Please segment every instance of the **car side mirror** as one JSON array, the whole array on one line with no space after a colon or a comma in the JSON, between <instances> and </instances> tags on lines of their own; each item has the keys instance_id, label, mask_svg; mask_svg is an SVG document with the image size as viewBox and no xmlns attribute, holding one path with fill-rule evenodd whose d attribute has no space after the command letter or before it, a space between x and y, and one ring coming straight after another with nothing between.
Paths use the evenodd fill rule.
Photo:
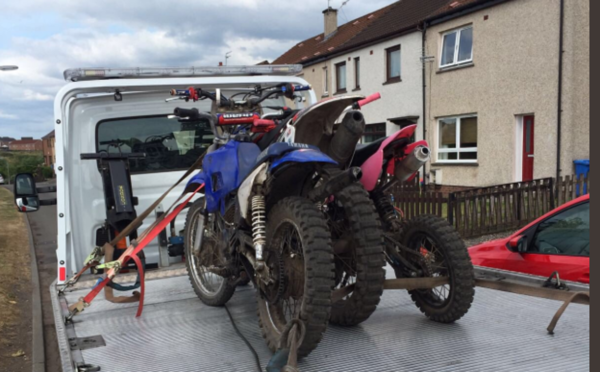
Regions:
<instances>
[{"instance_id":1,"label":"car side mirror","mask_svg":"<svg viewBox=\"0 0 600 372\"><path fill-rule=\"evenodd\" d=\"M508 244L507 242L507 247L510 251L515 252L526 252L527 250L527 240L526 236L522 235L519 235L509 240Z\"/></svg>"},{"instance_id":2,"label":"car side mirror","mask_svg":"<svg viewBox=\"0 0 600 372\"><path fill-rule=\"evenodd\" d=\"M15 176L14 181L14 200L19 212L27 213L39 210L40 204L39 197L37 193L35 180L32 174L28 173L20 173Z\"/></svg>"}]
</instances>

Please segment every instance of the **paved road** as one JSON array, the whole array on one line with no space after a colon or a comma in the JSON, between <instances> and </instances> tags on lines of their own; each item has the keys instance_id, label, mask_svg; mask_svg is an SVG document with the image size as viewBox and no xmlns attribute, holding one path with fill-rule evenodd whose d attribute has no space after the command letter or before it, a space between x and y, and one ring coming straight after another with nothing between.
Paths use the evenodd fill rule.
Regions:
<instances>
[{"instance_id":1,"label":"paved road","mask_svg":"<svg viewBox=\"0 0 600 372\"><path fill-rule=\"evenodd\" d=\"M44 331L44 336L46 367L47 372L61 371L60 355L59 355L50 295L49 287L56 277L57 263L56 257L57 239L56 206L42 206L37 212L29 213L28 216L32 230L38 267L42 300L42 307ZM40 199L49 199L57 197L55 193L49 193L45 194L40 194ZM40 183L36 186L40 187L50 185L47 183ZM13 191L12 185L6 187Z\"/></svg>"}]
</instances>

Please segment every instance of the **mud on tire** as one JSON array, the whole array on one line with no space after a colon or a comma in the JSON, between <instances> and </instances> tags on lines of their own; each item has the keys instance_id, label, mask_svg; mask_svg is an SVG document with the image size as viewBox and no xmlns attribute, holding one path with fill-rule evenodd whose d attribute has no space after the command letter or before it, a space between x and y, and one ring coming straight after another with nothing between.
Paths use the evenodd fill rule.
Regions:
<instances>
[{"instance_id":1,"label":"mud on tire","mask_svg":"<svg viewBox=\"0 0 600 372\"><path fill-rule=\"evenodd\" d=\"M348 297L333 303L330 322L337 325L348 326L356 325L366 320L376 309L382 295L385 277L382 235L383 235L377 212L368 194L360 184L354 183L335 195L335 200L340 204L336 209L340 211L345 222L343 232L332 231L332 238L346 238L353 242L350 247L351 253L343 256L334 255L336 267L336 285L344 275L353 274L354 290Z\"/></svg>"},{"instance_id":2,"label":"mud on tire","mask_svg":"<svg viewBox=\"0 0 600 372\"><path fill-rule=\"evenodd\" d=\"M457 232L445 219L431 215L420 215L403 223L399 239L400 243L410 248L417 249L427 249L431 252L430 246L435 248L435 261L431 267L435 268L436 263L442 260L446 263L444 268L440 269L440 275L448 275L451 283L447 286L447 297L445 301L440 301L441 296L435 293L436 288L429 290L413 290L409 292L416 305L429 319L443 323L451 323L459 319L468 312L474 297L474 275L473 266L467 248Z\"/></svg>"},{"instance_id":3,"label":"mud on tire","mask_svg":"<svg viewBox=\"0 0 600 372\"><path fill-rule=\"evenodd\" d=\"M334 265L329 232L324 218L315 206L306 199L295 197L288 197L278 202L269 212L267 222L267 245L265 251L281 251L282 260L285 270L289 274L293 263L287 264L286 260L295 259L286 248L286 244L282 239L288 235L287 231L296 230L296 245L300 242L303 258L302 269L293 271L302 276L303 283L296 284L302 296L297 307L298 313L290 314L286 312L285 300L288 289L284 290L284 296L275 304L268 303L261 291L257 289L258 315L260 328L269 348L274 351L278 348L281 334L292 318L299 314L300 319L306 324L306 333L303 341L298 350L298 356L304 357L317 347L327 327L331 309L331 294L334 283ZM299 275L294 282L298 283Z\"/></svg>"}]
</instances>

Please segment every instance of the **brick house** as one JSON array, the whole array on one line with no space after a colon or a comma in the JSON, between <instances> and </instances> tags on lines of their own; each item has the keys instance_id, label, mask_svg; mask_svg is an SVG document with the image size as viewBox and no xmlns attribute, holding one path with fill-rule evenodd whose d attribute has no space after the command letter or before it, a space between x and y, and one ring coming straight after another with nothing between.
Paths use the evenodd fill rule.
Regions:
<instances>
[{"instance_id":1,"label":"brick house","mask_svg":"<svg viewBox=\"0 0 600 372\"><path fill-rule=\"evenodd\" d=\"M42 148L44 159L44 165L52 167L56 160L55 153L55 133L53 129L52 131L43 137L42 138Z\"/></svg>"},{"instance_id":2,"label":"brick house","mask_svg":"<svg viewBox=\"0 0 600 372\"><path fill-rule=\"evenodd\" d=\"M10 141L8 145L10 151L42 151L42 141L38 139L34 139L31 137L23 137L19 140Z\"/></svg>"}]
</instances>

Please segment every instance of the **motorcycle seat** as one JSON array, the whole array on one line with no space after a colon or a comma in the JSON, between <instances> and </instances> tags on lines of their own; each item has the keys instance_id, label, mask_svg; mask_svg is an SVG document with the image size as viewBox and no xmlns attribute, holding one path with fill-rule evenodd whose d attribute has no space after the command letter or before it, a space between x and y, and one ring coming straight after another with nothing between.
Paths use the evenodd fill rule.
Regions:
<instances>
[{"instance_id":1,"label":"motorcycle seat","mask_svg":"<svg viewBox=\"0 0 600 372\"><path fill-rule=\"evenodd\" d=\"M381 144L387 137L383 137L367 144L357 144L355 152L352 162L352 166L359 166L361 165L378 150Z\"/></svg>"},{"instance_id":2,"label":"motorcycle seat","mask_svg":"<svg viewBox=\"0 0 600 372\"><path fill-rule=\"evenodd\" d=\"M272 158L280 156L288 152L297 150L306 149L319 150L319 148L315 146L304 144L295 143L291 144L283 142L279 142L272 144L262 151L258 156L255 163L255 167Z\"/></svg>"}]
</instances>

